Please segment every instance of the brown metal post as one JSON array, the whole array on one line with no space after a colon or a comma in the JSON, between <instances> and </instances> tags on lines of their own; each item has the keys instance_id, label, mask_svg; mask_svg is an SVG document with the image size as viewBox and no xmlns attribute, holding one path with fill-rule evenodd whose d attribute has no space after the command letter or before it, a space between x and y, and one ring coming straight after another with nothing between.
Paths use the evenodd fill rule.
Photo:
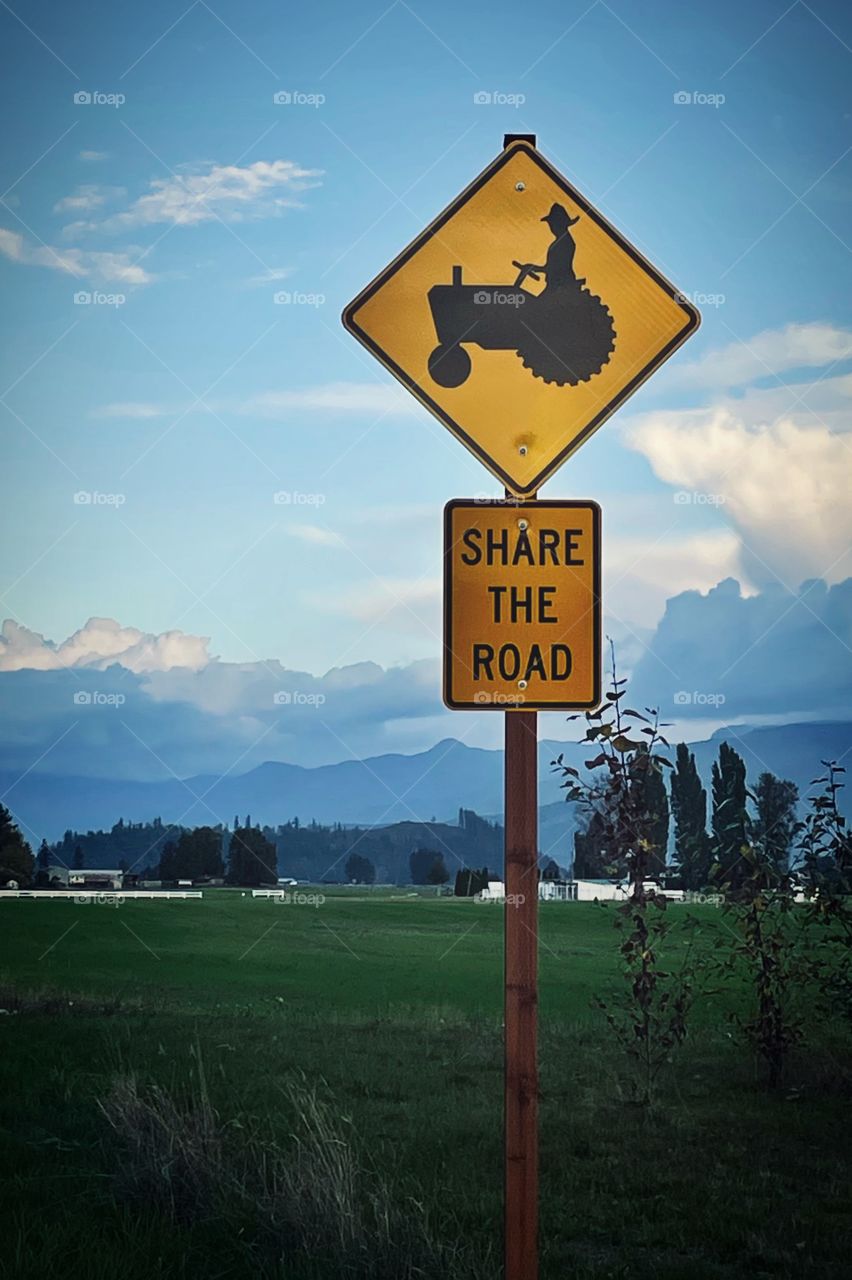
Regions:
<instances>
[{"instance_id":1,"label":"brown metal post","mask_svg":"<svg viewBox=\"0 0 852 1280\"><path fill-rule=\"evenodd\" d=\"M537 819L537 712L517 709L505 713L505 1084L505 1280L538 1280L538 1088L537 1065L537 939L538 916Z\"/></svg>"}]
</instances>

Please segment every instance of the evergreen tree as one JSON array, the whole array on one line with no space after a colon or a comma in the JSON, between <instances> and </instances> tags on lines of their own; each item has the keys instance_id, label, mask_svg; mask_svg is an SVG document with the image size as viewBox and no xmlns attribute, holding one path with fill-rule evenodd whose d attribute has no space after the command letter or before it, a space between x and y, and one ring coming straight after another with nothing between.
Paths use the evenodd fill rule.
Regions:
<instances>
[{"instance_id":1,"label":"evergreen tree","mask_svg":"<svg viewBox=\"0 0 852 1280\"><path fill-rule=\"evenodd\" d=\"M82 870L84 867L84 860L82 846L78 843L74 849L72 868L75 870Z\"/></svg>"},{"instance_id":2,"label":"evergreen tree","mask_svg":"<svg viewBox=\"0 0 852 1280\"><path fill-rule=\"evenodd\" d=\"M641 771L640 778L641 808L646 816L645 828L652 850L648 859L648 872L651 877L659 878L664 874L666 865L669 825L669 808L668 797L662 771L658 768L648 768Z\"/></svg>"},{"instance_id":3,"label":"evergreen tree","mask_svg":"<svg viewBox=\"0 0 852 1280\"><path fill-rule=\"evenodd\" d=\"M160 860L158 878L165 881L175 880L179 878L176 860L176 844L172 841L167 841L163 848Z\"/></svg>"},{"instance_id":4,"label":"evergreen tree","mask_svg":"<svg viewBox=\"0 0 852 1280\"><path fill-rule=\"evenodd\" d=\"M345 869L347 879L351 882L370 884L375 883L375 866L368 857L352 852L346 862Z\"/></svg>"},{"instance_id":5,"label":"evergreen tree","mask_svg":"<svg viewBox=\"0 0 852 1280\"><path fill-rule=\"evenodd\" d=\"M749 826L747 806L746 767L744 761L728 743L721 742L718 761L714 763L712 773L712 814L713 852L715 861L714 876L720 885L734 891L738 890L748 878L749 869L742 856L748 842Z\"/></svg>"},{"instance_id":6,"label":"evergreen tree","mask_svg":"<svg viewBox=\"0 0 852 1280\"><path fill-rule=\"evenodd\" d=\"M278 876L276 847L258 830L247 826L232 834L229 844L227 878L229 883L253 886L276 884Z\"/></svg>"},{"instance_id":7,"label":"evergreen tree","mask_svg":"<svg viewBox=\"0 0 852 1280\"><path fill-rule=\"evenodd\" d=\"M410 853L409 864L411 883L416 884L422 884L431 883L428 879L429 873L435 861L436 851L431 849L423 848L417 848Z\"/></svg>"},{"instance_id":8,"label":"evergreen tree","mask_svg":"<svg viewBox=\"0 0 852 1280\"><path fill-rule=\"evenodd\" d=\"M36 876L35 883L37 887L49 887L49 874L48 870L51 858L49 846L47 844L46 839L43 838L37 854L36 863Z\"/></svg>"},{"instance_id":9,"label":"evergreen tree","mask_svg":"<svg viewBox=\"0 0 852 1280\"><path fill-rule=\"evenodd\" d=\"M574 857L573 876L578 879L605 879L609 872L603 845L605 824L601 815L595 811L590 817L586 832L574 831Z\"/></svg>"},{"instance_id":10,"label":"evergreen tree","mask_svg":"<svg viewBox=\"0 0 852 1280\"><path fill-rule=\"evenodd\" d=\"M768 771L760 774L754 795L758 815L754 825L755 840L760 844L763 855L778 871L784 873L788 870L790 850L797 827L796 808L799 796L798 788L792 781L780 779Z\"/></svg>"},{"instance_id":11,"label":"evergreen tree","mask_svg":"<svg viewBox=\"0 0 852 1280\"><path fill-rule=\"evenodd\" d=\"M676 752L676 761L671 780L671 798L675 827L675 856L684 889L700 890L706 887L709 881L712 858L710 840L706 830L707 812L707 796L696 767L695 758L684 743L679 743Z\"/></svg>"},{"instance_id":12,"label":"evergreen tree","mask_svg":"<svg viewBox=\"0 0 852 1280\"><path fill-rule=\"evenodd\" d=\"M223 876L222 841L221 832L215 828L206 826L183 832L178 841L175 853L175 868L177 877L191 879L217 878Z\"/></svg>"},{"instance_id":13,"label":"evergreen tree","mask_svg":"<svg viewBox=\"0 0 852 1280\"><path fill-rule=\"evenodd\" d=\"M35 862L29 845L22 835L9 810L0 803L0 885L6 885L10 880L22 887L28 887L32 882L35 870Z\"/></svg>"},{"instance_id":14,"label":"evergreen tree","mask_svg":"<svg viewBox=\"0 0 852 1280\"><path fill-rule=\"evenodd\" d=\"M446 884L449 880L449 872L447 868L442 853L436 853L433 857L432 864L426 874L426 883L433 885L441 885Z\"/></svg>"}]
</instances>

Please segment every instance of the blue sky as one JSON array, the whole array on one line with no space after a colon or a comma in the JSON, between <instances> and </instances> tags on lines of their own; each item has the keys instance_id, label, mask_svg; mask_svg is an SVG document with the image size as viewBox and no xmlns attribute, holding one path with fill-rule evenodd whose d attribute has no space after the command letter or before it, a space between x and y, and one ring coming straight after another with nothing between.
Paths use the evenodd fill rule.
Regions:
<instances>
[{"instance_id":1,"label":"blue sky","mask_svg":"<svg viewBox=\"0 0 852 1280\"><path fill-rule=\"evenodd\" d=\"M209 652L233 664L269 659L316 676L353 662L402 664L439 657L440 507L451 497L500 492L495 481L438 423L394 392L392 380L340 327L340 308L499 151L504 131L537 133L541 150L686 292L710 298L699 335L546 486L545 496L593 497L603 504L608 624L638 660L673 594L736 575L749 593L814 577L847 578L850 532L843 476L850 369L851 14L838 3L538 3L289 4L245 2L62 5L12 0L0 12L6 71L0 94L7 124L0 177L0 282L6 302L2 320L3 537L0 561L1 615L61 643L95 614L155 636L173 630L210 638ZM482 91L520 104L476 104ZM308 301L275 303L281 290ZM79 93L114 99L76 103Z\"/></svg>"}]
</instances>

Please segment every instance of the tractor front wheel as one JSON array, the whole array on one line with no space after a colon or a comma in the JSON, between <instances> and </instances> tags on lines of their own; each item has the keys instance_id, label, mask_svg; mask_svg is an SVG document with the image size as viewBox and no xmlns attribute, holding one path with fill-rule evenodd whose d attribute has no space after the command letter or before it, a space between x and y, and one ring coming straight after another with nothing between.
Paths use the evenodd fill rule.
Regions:
<instances>
[{"instance_id":1,"label":"tractor front wheel","mask_svg":"<svg viewBox=\"0 0 852 1280\"><path fill-rule=\"evenodd\" d=\"M434 349L428 358L428 370L433 381L443 388L455 388L465 382L471 370L471 359L467 352L458 344L446 345L441 344Z\"/></svg>"}]
</instances>

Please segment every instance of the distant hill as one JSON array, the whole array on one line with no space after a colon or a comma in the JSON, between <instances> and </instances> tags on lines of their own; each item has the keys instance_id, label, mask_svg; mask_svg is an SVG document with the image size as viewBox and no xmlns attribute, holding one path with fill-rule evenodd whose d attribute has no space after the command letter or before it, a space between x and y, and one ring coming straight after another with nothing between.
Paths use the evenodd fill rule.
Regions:
<instances>
[{"instance_id":1,"label":"distant hill","mask_svg":"<svg viewBox=\"0 0 852 1280\"><path fill-rule=\"evenodd\" d=\"M503 752L470 747L448 738L426 751L411 755L392 754L312 768L269 761L245 774L141 782L61 776L32 771L23 777L0 774L0 791L32 841L58 839L68 827L80 831L109 828L120 818L137 823L159 817L165 822L189 826L233 822L234 816L274 826L296 817L305 822L381 825L404 822L454 822L460 807L496 818L502 818ZM803 794L820 769L820 759L843 757L852 747L852 725L846 722L808 723L720 730L709 740L692 744L701 771L709 790L710 766L724 738L745 757L752 782L764 768L796 782ZM573 743L542 741L539 748L543 852L550 842L569 841L574 821L571 806L560 804L562 791L550 763L562 751L568 763L581 767L589 749Z\"/></svg>"}]
</instances>

